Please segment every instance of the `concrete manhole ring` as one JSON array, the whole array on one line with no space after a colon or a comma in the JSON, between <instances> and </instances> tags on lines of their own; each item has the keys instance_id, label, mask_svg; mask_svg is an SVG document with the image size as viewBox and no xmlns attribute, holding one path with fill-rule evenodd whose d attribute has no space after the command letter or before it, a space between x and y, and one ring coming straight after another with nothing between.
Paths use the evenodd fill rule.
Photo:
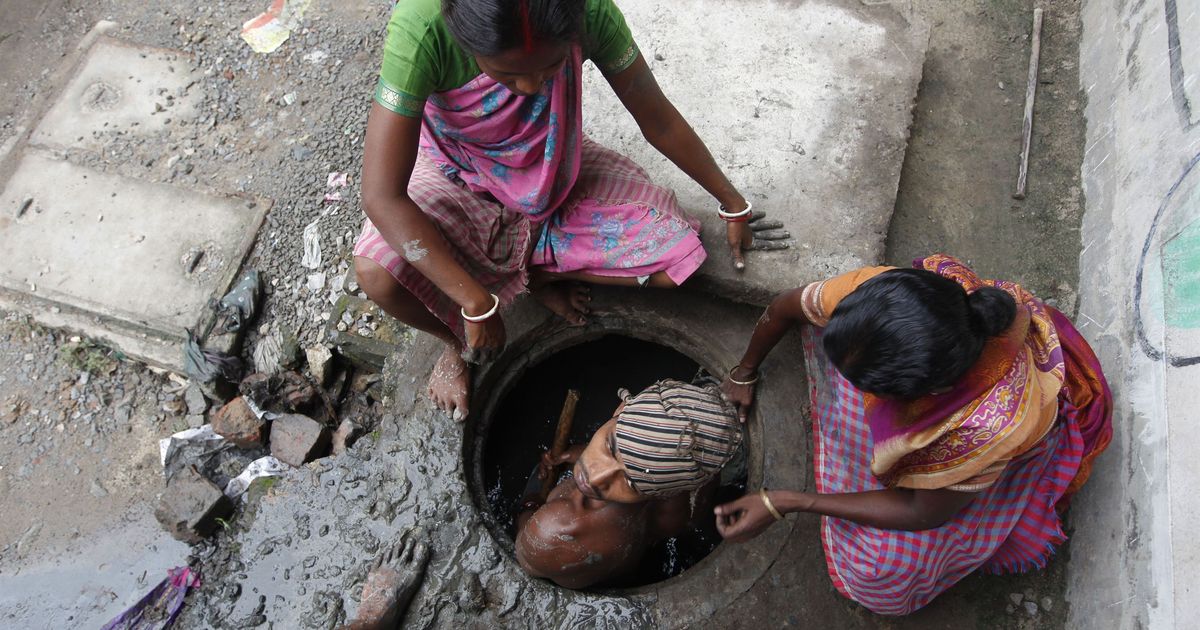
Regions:
<instances>
[{"instance_id":1,"label":"concrete manhole ring","mask_svg":"<svg viewBox=\"0 0 1200 630\"><path fill-rule=\"evenodd\" d=\"M483 478L483 452L494 411L527 368L564 349L610 335L631 337L675 349L714 374L736 361L758 314L757 310L727 302L679 293L666 300L639 292L594 290L596 312L587 328L570 327L556 318L547 318L541 309L517 309L506 315L510 344L498 359L479 369L475 380L474 407L482 412L467 430L463 440L464 470L476 509L496 545L504 550L509 571L520 572L512 553L512 541L490 515ZM625 598L643 606L662 628L695 624L728 605L756 581L773 565L792 527L777 527L750 543L736 546L722 543L707 556L679 575L641 587L572 594L600 607L610 597ZM772 387L762 392L748 429L747 487L806 487L808 480L807 434L800 410L807 405L807 388L802 368L797 365L790 371L775 369Z\"/></svg>"}]
</instances>

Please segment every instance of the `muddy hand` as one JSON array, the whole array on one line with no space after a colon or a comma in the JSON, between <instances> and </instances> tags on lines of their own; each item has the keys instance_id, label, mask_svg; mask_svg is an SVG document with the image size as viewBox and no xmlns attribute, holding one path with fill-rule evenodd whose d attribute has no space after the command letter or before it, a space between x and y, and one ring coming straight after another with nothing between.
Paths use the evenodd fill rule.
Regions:
<instances>
[{"instance_id":1,"label":"muddy hand","mask_svg":"<svg viewBox=\"0 0 1200 630\"><path fill-rule=\"evenodd\" d=\"M747 249L751 251L779 250L790 248L791 244L786 240L791 238L790 233L785 230L782 222L775 220L766 220L766 211L755 211L748 222L752 235L752 240Z\"/></svg>"},{"instance_id":2,"label":"muddy hand","mask_svg":"<svg viewBox=\"0 0 1200 630\"><path fill-rule=\"evenodd\" d=\"M744 270L746 266L744 252L749 251L755 251L778 250L790 248L790 243L785 240L791 237L790 233L783 229L782 222L765 220L766 213L762 211L754 211L749 220L745 222L728 222L727 227L727 241L730 247L736 270Z\"/></svg>"},{"instance_id":3,"label":"muddy hand","mask_svg":"<svg viewBox=\"0 0 1200 630\"><path fill-rule=\"evenodd\" d=\"M568 456L565 452L556 456L549 450L543 454L538 466L538 477L541 481L547 479L559 465L566 463Z\"/></svg>"}]
</instances>

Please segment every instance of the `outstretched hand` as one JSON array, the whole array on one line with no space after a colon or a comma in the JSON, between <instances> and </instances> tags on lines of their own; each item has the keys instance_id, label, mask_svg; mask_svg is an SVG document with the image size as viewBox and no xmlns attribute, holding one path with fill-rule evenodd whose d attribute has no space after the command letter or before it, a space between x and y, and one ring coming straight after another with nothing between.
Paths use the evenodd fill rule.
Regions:
<instances>
[{"instance_id":1,"label":"outstretched hand","mask_svg":"<svg viewBox=\"0 0 1200 630\"><path fill-rule=\"evenodd\" d=\"M732 502L719 505L714 508L717 529L724 539L736 543L746 542L756 537L776 521L768 510L759 495L755 493L746 495Z\"/></svg>"},{"instance_id":2,"label":"outstretched hand","mask_svg":"<svg viewBox=\"0 0 1200 630\"><path fill-rule=\"evenodd\" d=\"M790 244L785 240L790 238L790 233L783 229L783 223L779 221L767 221L765 212L755 210L747 222L727 222L727 239L732 255L736 269L743 270L746 266L744 253L748 251L777 250L789 248Z\"/></svg>"}]
</instances>

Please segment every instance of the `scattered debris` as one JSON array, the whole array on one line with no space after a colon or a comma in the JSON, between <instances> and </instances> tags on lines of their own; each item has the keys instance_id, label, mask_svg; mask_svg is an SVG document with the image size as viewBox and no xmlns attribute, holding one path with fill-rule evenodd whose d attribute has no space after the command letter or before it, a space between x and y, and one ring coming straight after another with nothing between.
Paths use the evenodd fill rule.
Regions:
<instances>
[{"instance_id":1,"label":"scattered debris","mask_svg":"<svg viewBox=\"0 0 1200 630\"><path fill-rule=\"evenodd\" d=\"M329 382L333 356L330 350L325 345L316 345L306 350L306 356L310 373L316 383L319 387L325 387Z\"/></svg>"},{"instance_id":2,"label":"scattered debris","mask_svg":"<svg viewBox=\"0 0 1200 630\"><path fill-rule=\"evenodd\" d=\"M205 396L212 400L225 401L232 397L236 388L236 384L240 381L243 368L240 358L223 353L202 349L193 332L188 330L184 350L184 358L185 372L191 381L198 384Z\"/></svg>"},{"instance_id":3,"label":"scattered debris","mask_svg":"<svg viewBox=\"0 0 1200 630\"><path fill-rule=\"evenodd\" d=\"M91 495L97 498L103 498L109 495L107 490L98 480L94 479L91 482L89 491Z\"/></svg>"},{"instance_id":4,"label":"scattered debris","mask_svg":"<svg viewBox=\"0 0 1200 630\"><path fill-rule=\"evenodd\" d=\"M222 437L213 431L211 426L206 425L197 429L190 429L176 433L169 437L159 440L160 454L160 462L166 472L169 463L175 461L178 454L189 444L199 445L204 449L212 449L220 446L224 441Z\"/></svg>"},{"instance_id":5,"label":"scattered debris","mask_svg":"<svg viewBox=\"0 0 1200 630\"><path fill-rule=\"evenodd\" d=\"M168 480L166 488L155 511L156 518L173 537L184 542L196 544L215 531L219 519L224 519L232 513L233 505L217 485L207 479L193 466L189 466Z\"/></svg>"},{"instance_id":6,"label":"scattered debris","mask_svg":"<svg viewBox=\"0 0 1200 630\"><path fill-rule=\"evenodd\" d=\"M303 253L301 261L301 266L313 270L321 268L322 258L322 254L320 244L320 234L319 230L320 216L304 228L302 237L303 243Z\"/></svg>"},{"instance_id":7,"label":"scattered debris","mask_svg":"<svg viewBox=\"0 0 1200 630\"><path fill-rule=\"evenodd\" d=\"M253 320L256 316L263 288L260 273L256 270L250 270L242 278L233 289L220 299L218 309L218 316L223 322L220 328L227 332L236 332L242 330L245 325Z\"/></svg>"},{"instance_id":8,"label":"scattered debris","mask_svg":"<svg viewBox=\"0 0 1200 630\"><path fill-rule=\"evenodd\" d=\"M117 351L93 340L72 337L70 342L60 348L60 358L70 367L92 374L110 375L116 370L118 361L124 359L124 355Z\"/></svg>"},{"instance_id":9,"label":"scattered debris","mask_svg":"<svg viewBox=\"0 0 1200 630\"><path fill-rule=\"evenodd\" d=\"M240 474L225 485L224 494L231 499L243 497L250 485L255 479L278 476L287 469L285 464L273 456L265 456L255 460Z\"/></svg>"},{"instance_id":10,"label":"scattered debris","mask_svg":"<svg viewBox=\"0 0 1200 630\"><path fill-rule=\"evenodd\" d=\"M213 418L211 426L212 431L239 448L245 449L262 447L267 431L266 422L250 408L243 397L239 396L235 398L218 410Z\"/></svg>"},{"instance_id":11,"label":"scattered debris","mask_svg":"<svg viewBox=\"0 0 1200 630\"><path fill-rule=\"evenodd\" d=\"M282 370L283 337L278 328L273 328L268 334L260 337L253 350L253 361L256 372L267 374L276 374Z\"/></svg>"},{"instance_id":12,"label":"scattered debris","mask_svg":"<svg viewBox=\"0 0 1200 630\"><path fill-rule=\"evenodd\" d=\"M291 31L299 26L311 0L274 0L266 11L243 24L241 37L257 53L268 54L276 50L290 37Z\"/></svg>"},{"instance_id":13,"label":"scattered debris","mask_svg":"<svg viewBox=\"0 0 1200 630\"><path fill-rule=\"evenodd\" d=\"M341 423L336 431L332 434L332 455L340 455L346 451L362 433L362 429L351 420L345 419Z\"/></svg>"},{"instance_id":14,"label":"scattered debris","mask_svg":"<svg viewBox=\"0 0 1200 630\"><path fill-rule=\"evenodd\" d=\"M208 410L209 404L199 386L195 384L189 384L184 394L184 399L189 416L202 416Z\"/></svg>"},{"instance_id":15,"label":"scattered debris","mask_svg":"<svg viewBox=\"0 0 1200 630\"><path fill-rule=\"evenodd\" d=\"M298 466L328 454L331 444L331 434L327 427L306 416L295 414L287 414L273 421L270 439L272 456L287 464Z\"/></svg>"},{"instance_id":16,"label":"scattered debris","mask_svg":"<svg viewBox=\"0 0 1200 630\"><path fill-rule=\"evenodd\" d=\"M326 337L351 364L366 371L381 372L387 357L394 353L402 351L412 339L412 332L397 321L383 313L371 301L348 294L339 298L326 325Z\"/></svg>"},{"instance_id":17,"label":"scattered debris","mask_svg":"<svg viewBox=\"0 0 1200 630\"><path fill-rule=\"evenodd\" d=\"M271 419L285 413L298 413L307 414L319 409L318 402L322 402L320 392L307 378L296 372L287 371L274 375L257 373L249 376L240 384L240 391L251 408L257 410L258 415Z\"/></svg>"},{"instance_id":18,"label":"scattered debris","mask_svg":"<svg viewBox=\"0 0 1200 630\"><path fill-rule=\"evenodd\" d=\"M164 630L172 625L182 609L189 589L200 587L201 583L198 574L188 567L176 567L168 571L168 577L163 580L135 604L107 623L101 630Z\"/></svg>"},{"instance_id":19,"label":"scattered debris","mask_svg":"<svg viewBox=\"0 0 1200 630\"><path fill-rule=\"evenodd\" d=\"M323 272L308 274L306 288L312 293L316 293L320 291L324 288L326 281L326 274Z\"/></svg>"},{"instance_id":20,"label":"scattered debris","mask_svg":"<svg viewBox=\"0 0 1200 630\"><path fill-rule=\"evenodd\" d=\"M349 182L349 174L342 172L330 172L327 177L327 188L343 188L347 186Z\"/></svg>"},{"instance_id":21,"label":"scattered debris","mask_svg":"<svg viewBox=\"0 0 1200 630\"><path fill-rule=\"evenodd\" d=\"M1032 138L1032 130L1040 54L1040 44L1043 19L1043 10L1040 6L1034 9L1032 33L1032 38L1023 121L1023 142L1019 166L1018 178L1013 198L1019 200L1025 199Z\"/></svg>"}]
</instances>

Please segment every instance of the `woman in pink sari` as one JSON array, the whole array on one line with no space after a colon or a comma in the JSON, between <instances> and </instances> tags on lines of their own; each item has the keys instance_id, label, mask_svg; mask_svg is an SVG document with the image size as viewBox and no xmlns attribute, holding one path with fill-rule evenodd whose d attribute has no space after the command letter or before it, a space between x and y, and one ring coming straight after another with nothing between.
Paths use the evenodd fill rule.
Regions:
<instances>
[{"instance_id":1,"label":"woman in pink sari","mask_svg":"<svg viewBox=\"0 0 1200 630\"><path fill-rule=\"evenodd\" d=\"M1071 496L1088 479L1092 461L1111 440L1111 395L1095 355L1067 318L1014 283L982 280L954 258L936 255L914 261L914 269L867 268L779 295L755 328L748 350L726 379L724 390L743 412L751 405L760 361L794 324L805 324L805 351L812 392L816 493L764 489L716 508L718 528L729 541L751 539L789 511L821 514L821 534L829 575L840 593L879 614L902 615L918 609L972 571L1018 572L1041 566L1065 537L1060 518Z\"/></svg>"},{"instance_id":2,"label":"woman in pink sari","mask_svg":"<svg viewBox=\"0 0 1200 630\"><path fill-rule=\"evenodd\" d=\"M354 250L356 272L367 295L395 318L444 340L447 347L431 375L429 393L437 405L461 420L468 412L469 366L463 356L504 346L506 332L499 309L527 290L553 311L576 325L585 323L590 295L581 282L670 288L685 281L707 257L697 235L698 223L679 208L672 191L653 185L644 171L628 159L590 141L581 131L582 61L595 62L650 143L714 196L716 210L729 222L727 238L737 267L744 267L743 250L754 246L751 220L751 207L718 167L705 146L660 90L613 0L400 0L392 13L381 74L367 128L362 183L363 207L368 218Z\"/></svg>"}]
</instances>

